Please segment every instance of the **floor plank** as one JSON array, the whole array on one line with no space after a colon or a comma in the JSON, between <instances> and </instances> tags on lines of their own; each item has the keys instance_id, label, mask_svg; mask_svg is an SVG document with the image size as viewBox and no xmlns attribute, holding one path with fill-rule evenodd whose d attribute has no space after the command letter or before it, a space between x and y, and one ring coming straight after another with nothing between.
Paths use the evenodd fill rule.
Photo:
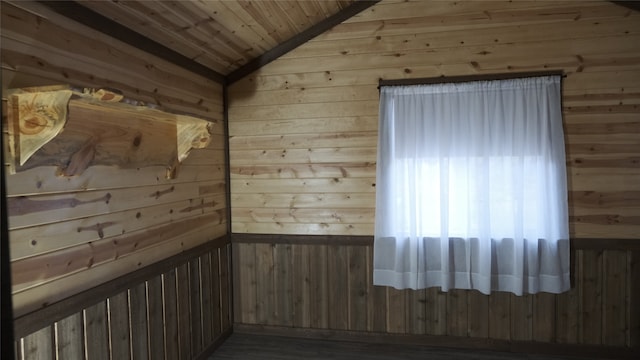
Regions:
<instances>
[{"instance_id":1,"label":"floor plank","mask_svg":"<svg viewBox=\"0 0 640 360\"><path fill-rule=\"evenodd\" d=\"M568 359L567 357L486 351L472 350L459 350L410 345L395 345L371 343L292 338L276 336L254 335L234 333L222 344L210 358L210 360L224 359L261 360L299 360L330 359L335 360L348 359L371 360L394 359L412 360L417 359L442 360L446 359L473 360L514 360L518 359L539 360L551 360Z\"/></svg>"}]
</instances>

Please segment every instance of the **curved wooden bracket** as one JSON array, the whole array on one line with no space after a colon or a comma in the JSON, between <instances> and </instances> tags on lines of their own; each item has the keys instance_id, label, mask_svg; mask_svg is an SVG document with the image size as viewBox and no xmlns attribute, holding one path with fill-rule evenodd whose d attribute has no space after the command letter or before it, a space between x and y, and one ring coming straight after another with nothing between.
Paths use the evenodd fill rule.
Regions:
<instances>
[{"instance_id":1,"label":"curved wooden bracket","mask_svg":"<svg viewBox=\"0 0 640 360\"><path fill-rule=\"evenodd\" d=\"M73 91L66 89L56 91L34 92L25 92L10 96L8 132L10 136L9 141L12 158L21 166L39 149L61 132L67 120L67 105Z\"/></svg>"}]
</instances>

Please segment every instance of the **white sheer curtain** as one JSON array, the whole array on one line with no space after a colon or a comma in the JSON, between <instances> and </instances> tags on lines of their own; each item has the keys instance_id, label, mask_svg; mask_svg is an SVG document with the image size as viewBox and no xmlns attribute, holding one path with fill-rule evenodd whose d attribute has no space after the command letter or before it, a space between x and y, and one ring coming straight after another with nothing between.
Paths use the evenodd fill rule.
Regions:
<instances>
[{"instance_id":1,"label":"white sheer curtain","mask_svg":"<svg viewBox=\"0 0 640 360\"><path fill-rule=\"evenodd\" d=\"M449 84L381 87L374 253L374 284L415 289L437 286L446 291L453 288L476 289L486 294L494 290L511 292L517 294L543 292L560 293L570 288L566 170L561 110L560 76L545 76L529 78Z\"/></svg>"}]
</instances>

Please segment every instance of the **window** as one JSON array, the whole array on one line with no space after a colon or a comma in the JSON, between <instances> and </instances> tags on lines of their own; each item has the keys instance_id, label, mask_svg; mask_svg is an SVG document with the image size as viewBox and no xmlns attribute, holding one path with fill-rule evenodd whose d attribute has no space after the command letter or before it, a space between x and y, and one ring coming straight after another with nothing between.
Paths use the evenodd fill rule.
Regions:
<instances>
[{"instance_id":1,"label":"window","mask_svg":"<svg viewBox=\"0 0 640 360\"><path fill-rule=\"evenodd\" d=\"M569 289L569 254L566 171L561 111L560 75L503 80L408 86L381 86L377 173L376 214L374 253L374 284L413 289L440 286L444 292L451 288L476 289L486 294L494 290L512 292L516 294L543 292L558 293Z\"/></svg>"}]
</instances>

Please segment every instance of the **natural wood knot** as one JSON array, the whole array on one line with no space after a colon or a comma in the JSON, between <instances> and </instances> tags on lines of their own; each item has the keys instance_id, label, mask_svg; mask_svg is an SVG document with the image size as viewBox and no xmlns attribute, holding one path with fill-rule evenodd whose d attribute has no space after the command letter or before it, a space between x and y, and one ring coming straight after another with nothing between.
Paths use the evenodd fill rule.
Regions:
<instances>
[{"instance_id":1,"label":"natural wood knot","mask_svg":"<svg viewBox=\"0 0 640 360\"><path fill-rule=\"evenodd\" d=\"M46 117L40 114L34 113L24 119L20 124L20 133L27 135L34 135L39 133L43 131L46 127L48 122Z\"/></svg>"},{"instance_id":2,"label":"natural wood knot","mask_svg":"<svg viewBox=\"0 0 640 360\"><path fill-rule=\"evenodd\" d=\"M133 141L133 146L135 147L139 147L141 143L141 139L142 135L140 134L136 136Z\"/></svg>"}]
</instances>

